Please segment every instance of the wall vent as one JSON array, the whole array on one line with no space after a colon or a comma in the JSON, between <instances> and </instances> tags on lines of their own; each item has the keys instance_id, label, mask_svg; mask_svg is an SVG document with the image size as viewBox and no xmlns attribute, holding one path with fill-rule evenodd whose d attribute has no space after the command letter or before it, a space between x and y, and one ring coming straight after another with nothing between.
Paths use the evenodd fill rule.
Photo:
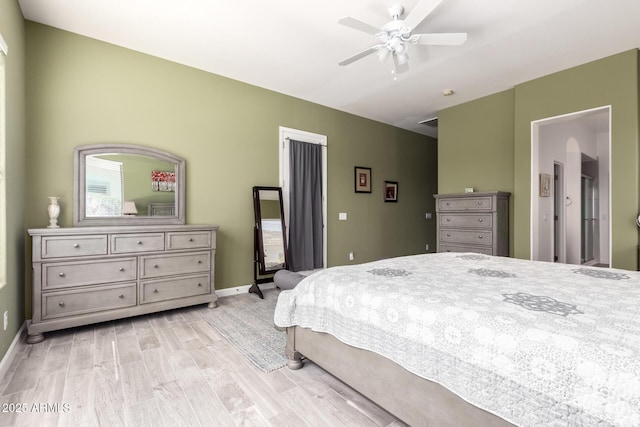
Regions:
<instances>
[{"instance_id":1,"label":"wall vent","mask_svg":"<svg viewBox=\"0 0 640 427\"><path fill-rule=\"evenodd\" d=\"M419 124L420 124L434 128L437 128L438 126L438 117L435 117L427 119L424 120L419 122Z\"/></svg>"}]
</instances>

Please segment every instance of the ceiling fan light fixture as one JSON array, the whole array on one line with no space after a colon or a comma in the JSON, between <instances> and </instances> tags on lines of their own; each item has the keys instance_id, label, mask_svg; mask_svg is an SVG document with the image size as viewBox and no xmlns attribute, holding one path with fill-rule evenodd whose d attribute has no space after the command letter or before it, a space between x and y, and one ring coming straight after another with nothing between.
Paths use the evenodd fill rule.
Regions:
<instances>
[{"instance_id":1,"label":"ceiling fan light fixture","mask_svg":"<svg viewBox=\"0 0 640 427\"><path fill-rule=\"evenodd\" d=\"M409 56L405 53L397 53L396 56L398 65L403 65L407 63L409 59Z\"/></svg>"},{"instance_id":2,"label":"ceiling fan light fixture","mask_svg":"<svg viewBox=\"0 0 640 427\"><path fill-rule=\"evenodd\" d=\"M384 47L378 50L377 55L379 59L381 62L385 62L389 56L390 52L390 51L388 48Z\"/></svg>"}]
</instances>

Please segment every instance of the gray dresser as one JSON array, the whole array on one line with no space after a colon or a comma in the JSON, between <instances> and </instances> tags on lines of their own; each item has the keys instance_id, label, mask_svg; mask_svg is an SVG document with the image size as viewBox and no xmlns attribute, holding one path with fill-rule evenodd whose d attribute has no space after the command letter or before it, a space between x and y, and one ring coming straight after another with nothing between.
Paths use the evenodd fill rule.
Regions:
<instances>
[{"instance_id":1,"label":"gray dresser","mask_svg":"<svg viewBox=\"0 0 640 427\"><path fill-rule=\"evenodd\" d=\"M150 226L119 226L29 229L28 233L32 236L33 294L32 322L28 326L28 343L42 342L44 332L198 304L208 303L210 308L215 307L217 300L214 283L214 258L218 225L154 225Z\"/></svg>"},{"instance_id":2,"label":"gray dresser","mask_svg":"<svg viewBox=\"0 0 640 427\"><path fill-rule=\"evenodd\" d=\"M434 195L436 202L437 224L437 252L471 252L502 256L509 256L509 238L508 233L509 201L510 193L496 191L492 192L484 192Z\"/></svg>"}]
</instances>

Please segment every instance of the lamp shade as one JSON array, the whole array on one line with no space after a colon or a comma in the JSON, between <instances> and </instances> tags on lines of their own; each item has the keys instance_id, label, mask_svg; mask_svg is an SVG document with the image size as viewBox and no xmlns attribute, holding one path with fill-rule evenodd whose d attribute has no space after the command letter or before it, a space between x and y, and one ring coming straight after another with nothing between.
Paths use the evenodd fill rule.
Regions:
<instances>
[{"instance_id":1,"label":"lamp shade","mask_svg":"<svg viewBox=\"0 0 640 427\"><path fill-rule=\"evenodd\" d=\"M122 214L125 215L136 215L138 212L134 201L124 201L123 203L122 210Z\"/></svg>"}]
</instances>

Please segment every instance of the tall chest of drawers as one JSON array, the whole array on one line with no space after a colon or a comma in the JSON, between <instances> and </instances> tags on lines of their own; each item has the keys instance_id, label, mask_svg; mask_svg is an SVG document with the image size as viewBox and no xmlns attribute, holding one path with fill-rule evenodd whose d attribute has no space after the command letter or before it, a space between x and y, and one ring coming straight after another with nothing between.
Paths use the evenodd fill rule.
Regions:
<instances>
[{"instance_id":1,"label":"tall chest of drawers","mask_svg":"<svg viewBox=\"0 0 640 427\"><path fill-rule=\"evenodd\" d=\"M32 320L28 327L28 343L42 342L44 332L138 315L192 305L208 303L210 308L216 307L216 298L214 280L214 260L218 225L160 225L156 226L128 226L28 229L32 242L33 287L32 292Z\"/></svg>"},{"instance_id":2,"label":"tall chest of drawers","mask_svg":"<svg viewBox=\"0 0 640 427\"><path fill-rule=\"evenodd\" d=\"M509 227L508 222L510 193L495 191L491 192L463 193L459 194L442 194L434 195L436 202L437 224L437 252L471 252L502 256L509 256Z\"/></svg>"}]
</instances>

